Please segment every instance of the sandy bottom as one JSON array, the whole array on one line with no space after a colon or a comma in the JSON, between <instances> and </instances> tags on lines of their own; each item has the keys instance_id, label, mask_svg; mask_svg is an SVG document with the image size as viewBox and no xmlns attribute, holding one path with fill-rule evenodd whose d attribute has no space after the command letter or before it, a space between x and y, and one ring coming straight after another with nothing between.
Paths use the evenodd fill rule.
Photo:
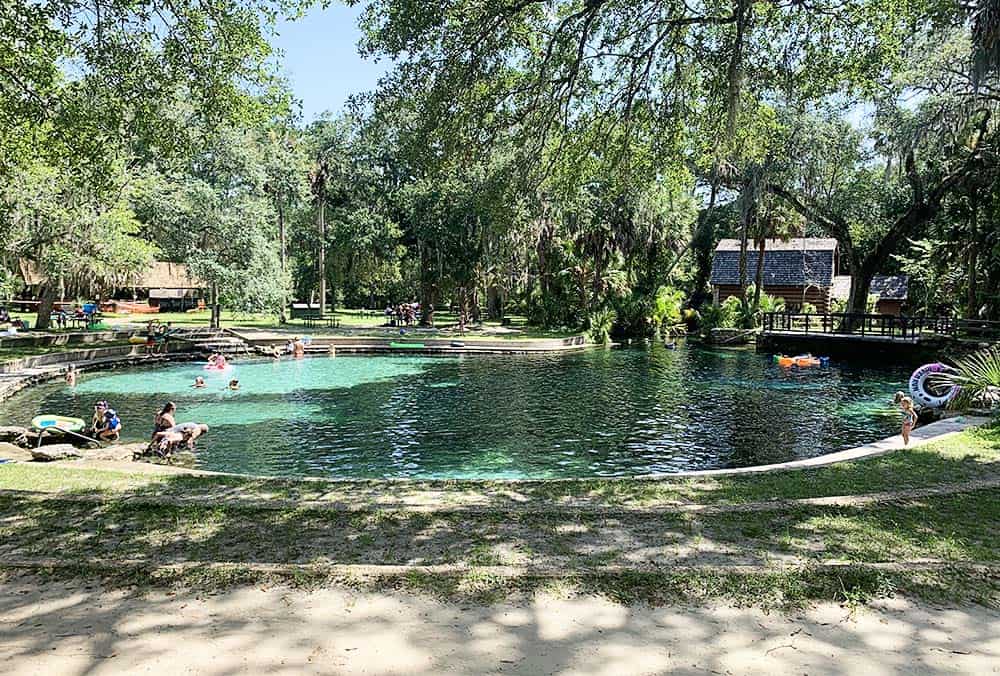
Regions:
<instances>
[{"instance_id":1,"label":"sandy bottom","mask_svg":"<svg viewBox=\"0 0 1000 676\"><path fill-rule=\"evenodd\" d=\"M486 673L619 675L658 674L865 674L1000 674L1000 612L977 607L933 608L896 600L854 613L830 603L794 614L730 608L625 607L597 598L562 599L543 595L528 603L488 606L447 604L419 596L330 589L305 591L282 588L239 588L215 594L109 591L81 582L57 582L41 586L36 580L16 578L0 588L0 674L307 674L482 674Z\"/></svg>"}]
</instances>

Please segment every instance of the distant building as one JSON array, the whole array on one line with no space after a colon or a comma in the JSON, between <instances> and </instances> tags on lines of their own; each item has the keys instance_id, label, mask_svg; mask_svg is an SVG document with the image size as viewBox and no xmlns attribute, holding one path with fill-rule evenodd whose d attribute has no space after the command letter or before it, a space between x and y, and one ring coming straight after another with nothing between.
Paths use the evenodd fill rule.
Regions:
<instances>
[{"instance_id":1,"label":"distant building","mask_svg":"<svg viewBox=\"0 0 1000 676\"><path fill-rule=\"evenodd\" d=\"M111 296L94 300L113 300L122 301L123 306L133 305L130 301L148 301L148 306L165 311L184 310L196 307L204 297L205 284L193 276L185 264L159 261L155 261L137 276L129 285L113 290L104 290ZM33 262L22 260L19 266L24 285L20 298L30 301L37 300L41 287L45 280L44 275ZM87 290L68 289L65 294L69 297L60 300L71 301L78 295L87 295Z\"/></svg>"},{"instance_id":2,"label":"distant building","mask_svg":"<svg viewBox=\"0 0 1000 676\"><path fill-rule=\"evenodd\" d=\"M901 315L908 298L908 275L877 275L872 278L869 294L877 297L874 310L876 314ZM832 298L846 301L849 296L851 281L849 276L843 275L835 277L832 292Z\"/></svg>"},{"instance_id":3,"label":"distant building","mask_svg":"<svg viewBox=\"0 0 1000 676\"><path fill-rule=\"evenodd\" d=\"M816 238L798 238L785 241L773 239L766 240L762 284L764 293L783 299L787 309L797 311L809 302L821 313L829 310L833 284L839 268L839 249L836 239ZM724 239L719 242L714 255L710 280L715 303L740 294L739 281L740 239ZM752 242L747 252L746 280L748 284L754 284L758 253Z\"/></svg>"}]
</instances>

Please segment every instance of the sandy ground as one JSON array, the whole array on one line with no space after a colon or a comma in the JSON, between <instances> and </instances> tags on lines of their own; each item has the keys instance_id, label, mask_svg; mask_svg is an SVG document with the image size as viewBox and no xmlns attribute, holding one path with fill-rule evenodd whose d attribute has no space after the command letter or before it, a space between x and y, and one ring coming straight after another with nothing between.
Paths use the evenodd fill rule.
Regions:
<instances>
[{"instance_id":1,"label":"sandy ground","mask_svg":"<svg viewBox=\"0 0 1000 676\"><path fill-rule=\"evenodd\" d=\"M0 588L0 674L308 674L608 674L791 674L815 676L830 674L1000 674L1000 612L977 607L933 608L896 600L852 614L844 608L828 603L796 614L729 608L626 607L596 598L562 599L543 595L527 603L490 606L458 605L413 595L358 592L341 589L305 591L282 588L239 588L215 594L109 591L77 581L40 585L36 580L16 578Z\"/></svg>"}]
</instances>

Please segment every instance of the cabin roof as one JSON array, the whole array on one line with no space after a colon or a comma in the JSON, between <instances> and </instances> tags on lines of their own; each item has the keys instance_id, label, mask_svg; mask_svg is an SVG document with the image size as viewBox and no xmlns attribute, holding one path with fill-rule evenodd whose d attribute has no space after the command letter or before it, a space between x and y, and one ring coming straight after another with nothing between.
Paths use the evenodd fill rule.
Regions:
<instances>
[{"instance_id":1,"label":"cabin roof","mask_svg":"<svg viewBox=\"0 0 1000 676\"><path fill-rule=\"evenodd\" d=\"M763 275L763 286L807 286L830 287L835 275L837 243L835 239L813 238L797 238L785 241L772 239L767 240L765 247ZM735 239L724 239L719 242L714 255L710 282L714 285L735 285L739 283L739 269L740 241ZM751 245L747 253L747 280L752 283L755 275L758 251Z\"/></svg>"},{"instance_id":2,"label":"cabin roof","mask_svg":"<svg viewBox=\"0 0 1000 676\"><path fill-rule=\"evenodd\" d=\"M199 289L206 285L192 275L187 265L180 263L175 263L160 261L155 261L136 276L134 283L124 285L147 289ZM26 284L33 286L44 282L45 276L36 263L22 259L19 263L20 273Z\"/></svg>"},{"instance_id":3,"label":"cabin roof","mask_svg":"<svg viewBox=\"0 0 1000 676\"><path fill-rule=\"evenodd\" d=\"M875 275L872 280L870 287L870 294L876 295L879 300L908 300L908 283L909 279L907 275ZM849 296L851 280L850 276L842 275L835 277L831 293L832 298L846 300Z\"/></svg>"}]
</instances>

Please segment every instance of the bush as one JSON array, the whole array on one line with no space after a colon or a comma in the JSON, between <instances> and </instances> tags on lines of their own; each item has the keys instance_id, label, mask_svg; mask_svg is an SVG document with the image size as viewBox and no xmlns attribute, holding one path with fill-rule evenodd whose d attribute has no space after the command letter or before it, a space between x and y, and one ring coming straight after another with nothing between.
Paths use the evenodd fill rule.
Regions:
<instances>
[{"instance_id":1,"label":"bush","mask_svg":"<svg viewBox=\"0 0 1000 676\"><path fill-rule=\"evenodd\" d=\"M602 309L590 313L588 320L588 330L591 341L596 344L607 345L610 341L611 331L617 318L615 311L610 309Z\"/></svg>"},{"instance_id":2,"label":"bush","mask_svg":"<svg viewBox=\"0 0 1000 676\"><path fill-rule=\"evenodd\" d=\"M727 298L722 304L706 303L702 308L700 312L701 316L701 327L705 330L710 330L714 328L734 328L739 317L741 304L739 299L735 296Z\"/></svg>"},{"instance_id":3,"label":"bush","mask_svg":"<svg viewBox=\"0 0 1000 676\"><path fill-rule=\"evenodd\" d=\"M666 286L660 286L653 300L650 321L654 328L658 330L679 324L682 318L681 312L683 304L683 292L678 289Z\"/></svg>"}]
</instances>

